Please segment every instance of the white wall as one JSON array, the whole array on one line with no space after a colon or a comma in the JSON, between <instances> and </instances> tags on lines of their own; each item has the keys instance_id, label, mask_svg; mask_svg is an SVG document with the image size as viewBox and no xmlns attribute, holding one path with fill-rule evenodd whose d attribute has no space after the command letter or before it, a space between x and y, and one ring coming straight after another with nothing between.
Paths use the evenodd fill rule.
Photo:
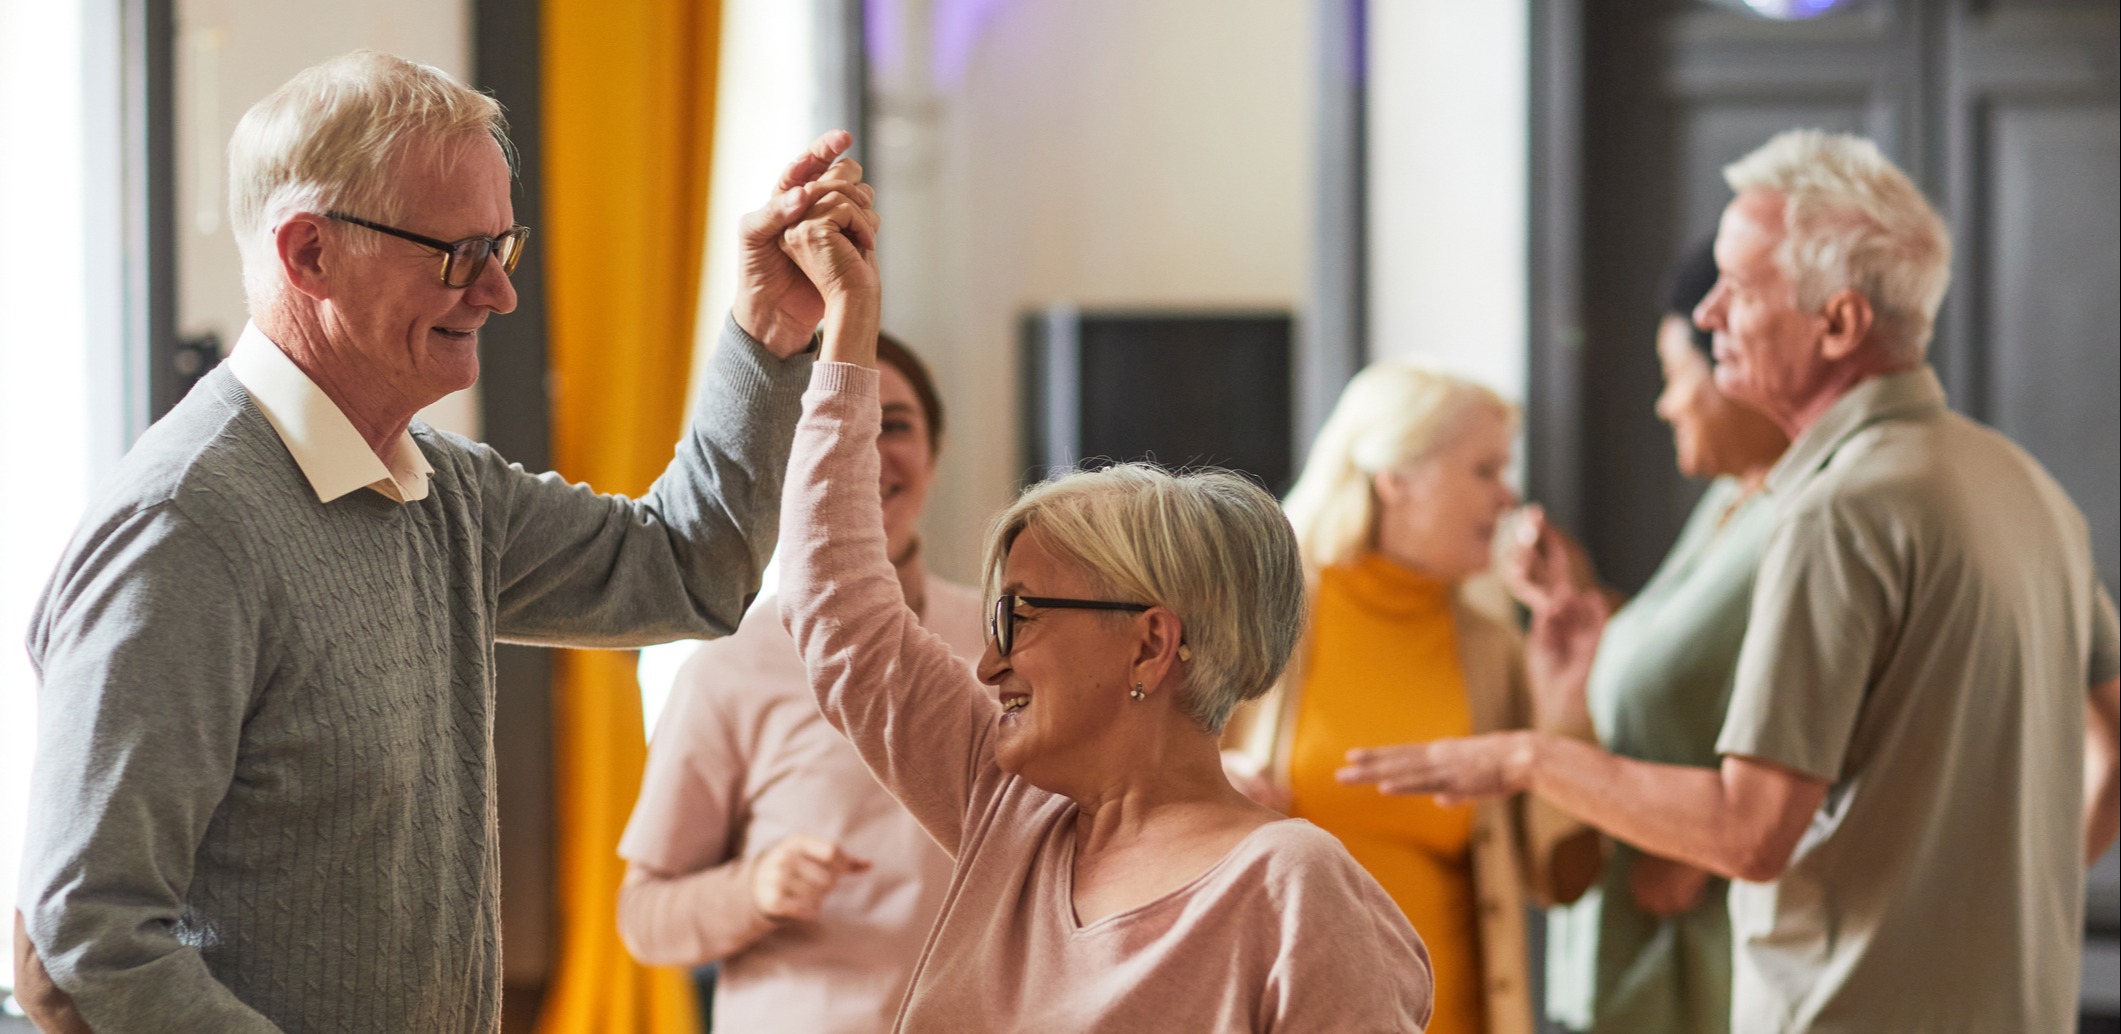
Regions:
<instances>
[{"instance_id":1,"label":"white wall","mask_svg":"<svg viewBox=\"0 0 2121 1034\"><path fill-rule=\"evenodd\" d=\"M1525 388L1529 0L1394 0L1370 4L1368 126L1370 357L1420 361L1475 378L1521 402Z\"/></svg>"},{"instance_id":2,"label":"white wall","mask_svg":"<svg viewBox=\"0 0 2121 1034\"><path fill-rule=\"evenodd\" d=\"M866 151L885 218L886 323L932 360L955 428L926 526L938 570L969 576L984 520L1013 493L1018 473L1017 314L1059 299L1087 305L1289 307L1302 318L1310 242L1315 49L1310 4L1278 0L869 0L874 117ZM1416 357L1467 373L1521 398L1524 384L1524 312L1526 0L1394 0L1370 5L1371 356ZM223 216L222 153L239 114L301 68L361 45L389 51L469 76L469 0L376 0L356 6L300 5L268 0L178 0L179 330L217 332L230 344L244 321L238 261ZM723 140L758 140L757 155L718 154L702 331L709 342L727 302L727 225L759 200L779 163L813 133L815 97L789 84L772 111L723 109ZM752 58L806 49L808 4L731 3L725 27L757 41L726 55L724 98L738 96L734 83L777 74ZM427 415L434 423L477 434L475 402L455 395Z\"/></svg>"},{"instance_id":3,"label":"white wall","mask_svg":"<svg viewBox=\"0 0 2121 1034\"><path fill-rule=\"evenodd\" d=\"M365 0L358 4L291 3L284 0L177 0L175 62L178 331L188 336L212 331L230 348L246 321L240 266L226 219L225 153L229 135L245 110L306 67L358 48L375 49L429 64L470 81L470 0ZM445 398L421 414L431 424L477 437L479 428L475 389Z\"/></svg>"},{"instance_id":4,"label":"white wall","mask_svg":"<svg viewBox=\"0 0 2121 1034\"><path fill-rule=\"evenodd\" d=\"M874 171L884 223L885 324L928 357L941 384L952 429L926 523L929 558L941 574L969 578L986 518L1013 496L1019 472L1016 320L1020 313L1058 299L1093 306L1301 307L1311 227L1309 185L1314 60L1308 4L1277 0L898 0L876 16L894 19L876 37Z\"/></svg>"},{"instance_id":5,"label":"white wall","mask_svg":"<svg viewBox=\"0 0 2121 1034\"><path fill-rule=\"evenodd\" d=\"M742 217L766 201L783 168L827 127L818 124L818 87L814 65L808 58L815 46L814 4L793 0L723 0L720 56L717 76L715 136L692 387L696 394L736 292L737 230Z\"/></svg>"}]
</instances>

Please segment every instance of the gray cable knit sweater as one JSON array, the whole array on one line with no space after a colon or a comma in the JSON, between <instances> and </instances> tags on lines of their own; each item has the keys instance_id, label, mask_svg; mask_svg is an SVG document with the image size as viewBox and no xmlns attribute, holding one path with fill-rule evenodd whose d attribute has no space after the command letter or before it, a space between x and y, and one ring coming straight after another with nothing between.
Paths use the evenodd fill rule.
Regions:
<instances>
[{"instance_id":1,"label":"gray cable knit sweater","mask_svg":"<svg viewBox=\"0 0 2121 1034\"><path fill-rule=\"evenodd\" d=\"M646 497L630 501L513 467L488 447L416 424L412 434L435 469L427 499L400 505L366 489L321 505L282 442L227 369L217 370L135 444L110 491L91 506L36 610L27 643L41 678L39 739L20 897L33 944L96 1032L495 1032L500 1019L499 883L493 761L494 641L620 647L734 630L774 545L780 489L809 360L779 362L729 322L700 409L672 464Z\"/></svg>"}]
</instances>

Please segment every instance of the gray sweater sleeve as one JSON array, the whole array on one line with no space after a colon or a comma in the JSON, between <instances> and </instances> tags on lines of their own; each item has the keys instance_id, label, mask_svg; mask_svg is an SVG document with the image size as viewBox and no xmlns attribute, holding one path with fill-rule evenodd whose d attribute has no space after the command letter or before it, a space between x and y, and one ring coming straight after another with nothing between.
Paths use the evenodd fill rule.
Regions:
<instances>
[{"instance_id":1,"label":"gray sweater sleeve","mask_svg":"<svg viewBox=\"0 0 2121 1034\"><path fill-rule=\"evenodd\" d=\"M646 495L638 499L602 494L553 474L533 476L481 449L489 528L502 521L494 540L500 548L498 634L506 640L557 645L623 647L732 632L756 593L777 538L779 502L793 431L812 363L807 355L779 361L729 319L725 323L696 411L670 465Z\"/></svg>"},{"instance_id":2,"label":"gray sweater sleeve","mask_svg":"<svg viewBox=\"0 0 2121 1034\"><path fill-rule=\"evenodd\" d=\"M198 951L174 935L192 877L195 852L231 781L258 665L259 616L250 611L257 587L240 584L217 544L170 504L135 512L102 532L50 588L30 634L31 656L47 658L39 672L43 693L20 896L30 938L60 988L72 995L83 1018L97 1034L181 1030L259 1033L279 1030L214 979Z\"/></svg>"}]
</instances>

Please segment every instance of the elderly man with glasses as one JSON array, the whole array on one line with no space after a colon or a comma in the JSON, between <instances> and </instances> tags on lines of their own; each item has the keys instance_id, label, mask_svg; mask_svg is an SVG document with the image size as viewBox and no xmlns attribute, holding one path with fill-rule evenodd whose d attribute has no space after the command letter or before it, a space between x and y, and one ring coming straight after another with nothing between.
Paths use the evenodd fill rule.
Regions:
<instances>
[{"instance_id":1,"label":"elderly man with glasses","mask_svg":"<svg viewBox=\"0 0 2121 1034\"><path fill-rule=\"evenodd\" d=\"M477 380L479 329L518 302L509 277L530 238L511 211L509 148L498 104L434 69L364 51L306 70L246 114L230 147L233 218L252 316L231 356L133 446L110 490L89 509L38 605L27 641L41 680L41 721L16 941L20 998L46 1029L99 1031L409 1031L489 1034L500 1027L499 880L492 738L495 640L610 647L727 633L738 624L774 545L780 488L822 301L779 249L780 232L825 194L871 203L841 134L829 134L787 169L773 199L745 223L740 291L690 429L649 494L633 501L513 467L491 449L415 422L416 411Z\"/></svg>"}]
</instances>

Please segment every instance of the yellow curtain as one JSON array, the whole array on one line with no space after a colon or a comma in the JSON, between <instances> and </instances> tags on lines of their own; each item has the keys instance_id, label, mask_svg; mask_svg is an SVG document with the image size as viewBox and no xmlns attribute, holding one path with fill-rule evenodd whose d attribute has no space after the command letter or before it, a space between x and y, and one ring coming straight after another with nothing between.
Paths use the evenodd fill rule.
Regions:
<instances>
[{"instance_id":1,"label":"yellow curtain","mask_svg":"<svg viewBox=\"0 0 2121 1034\"><path fill-rule=\"evenodd\" d=\"M719 0L541 0L544 225L537 232L546 255L554 466L562 475L606 491L640 495L665 466L682 427L707 214L720 20ZM700 1028L690 983L680 970L642 967L631 959L616 934L616 897L624 869L615 848L637 793L646 754L633 653L568 651L556 658L553 698L559 945L556 969L537 1023L539 1034L693 1033Z\"/></svg>"}]
</instances>

